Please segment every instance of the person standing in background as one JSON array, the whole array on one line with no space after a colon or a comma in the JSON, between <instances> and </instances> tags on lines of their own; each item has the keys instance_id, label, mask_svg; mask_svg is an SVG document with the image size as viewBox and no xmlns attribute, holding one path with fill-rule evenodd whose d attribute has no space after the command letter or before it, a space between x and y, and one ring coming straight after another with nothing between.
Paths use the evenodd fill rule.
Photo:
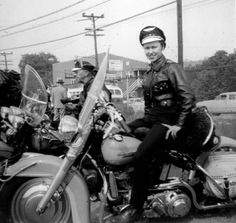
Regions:
<instances>
[{"instance_id":1,"label":"person standing in background","mask_svg":"<svg viewBox=\"0 0 236 223\"><path fill-rule=\"evenodd\" d=\"M54 110L54 114L53 121L56 122L60 122L61 118L64 116L65 110L65 106L61 101L61 99L63 99L67 98L67 91L65 87L63 86L64 82L63 79L59 78L58 79L57 81L58 85L52 89L51 96L52 103Z\"/></svg>"}]
</instances>

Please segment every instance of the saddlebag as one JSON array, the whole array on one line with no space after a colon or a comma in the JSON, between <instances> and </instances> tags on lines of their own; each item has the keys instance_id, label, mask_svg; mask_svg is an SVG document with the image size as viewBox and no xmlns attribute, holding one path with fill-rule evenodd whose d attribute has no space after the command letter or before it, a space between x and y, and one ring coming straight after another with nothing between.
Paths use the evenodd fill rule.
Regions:
<instances>
[{"instance_id":1,"label":"saddlebag","mask_svg":"<svg viewBox=\"0 0 236 223\"><path fill-rule=\"evenodd\" d=\"M201 152L203 152L207 151L213 147L214 145L215 129L213 121L210 115L205 107L196 107L192 112L187 118L186 121L184 128L182 128L178 134L178 138L179 150L181 152L190 154L192 158L195 158L199 156Z\"/></svg>"}]
</instances>

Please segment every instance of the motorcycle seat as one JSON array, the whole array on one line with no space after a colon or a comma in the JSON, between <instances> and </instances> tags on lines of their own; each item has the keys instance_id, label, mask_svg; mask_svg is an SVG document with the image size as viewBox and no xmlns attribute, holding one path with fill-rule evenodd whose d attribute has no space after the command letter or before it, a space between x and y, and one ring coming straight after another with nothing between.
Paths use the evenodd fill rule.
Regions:
<instances>
[{"instance_id":1,"label":"motorcycle seat","mask_svg":"<svg viewBox=\"0 0 236 223\"><path fill-rule=\"evenodd\" d=\"M215 129L213 120L207 109L204 107L198 107L193 110L193 111L191 115L187 118L185 127L181 129L178 133L178 136L175 144L175 148L177 147L180 152L187 153L192 153L196 158L201 152L210 150L213 147L212 142L215 135L214 129ZM134 130L134 135L139 139L143 140L146 135L150 130L150 128L144 127L140 127Z\"/></svg>"}]
</instances>

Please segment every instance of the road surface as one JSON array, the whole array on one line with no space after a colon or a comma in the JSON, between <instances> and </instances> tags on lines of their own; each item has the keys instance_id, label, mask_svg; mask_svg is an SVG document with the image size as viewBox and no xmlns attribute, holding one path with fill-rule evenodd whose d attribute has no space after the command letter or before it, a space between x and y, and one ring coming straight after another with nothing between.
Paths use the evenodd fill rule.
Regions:
<instances>
[{"instance_id":1,"label":"road surface","mask_svg":"<svg viewBox=\"0 0 236 223\"><path fill-rule=\"evenodd\" d=\"M165 218L145 219L141 219L143 220L136 222L139 223L236 223L236 207L234 208L217 209L205 212L195 211L194 213L190 213L188 216L181 218L169 219L171 218ZM99 223L98 217L99 203L93 205L92 210L92 223Z\"/></svg>"}]
</instances>

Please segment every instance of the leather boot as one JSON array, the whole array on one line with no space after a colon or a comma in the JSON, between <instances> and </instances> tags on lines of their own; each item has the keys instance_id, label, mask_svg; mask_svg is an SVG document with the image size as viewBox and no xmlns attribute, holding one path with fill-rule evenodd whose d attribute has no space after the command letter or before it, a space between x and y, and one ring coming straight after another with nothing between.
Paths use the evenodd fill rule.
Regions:
<instances>
[{"instance_id":1,"label":"leather boot","mask_svg":"<svg viewBox=\"0 0 236 223\"><path fill-rule=\"evenodd\" d=\"M130 206L119 215L110 217L111 218L107 219L105 223L133 223L141 218L141 212L134 208Z\"/></svg>"}]
</instances>

